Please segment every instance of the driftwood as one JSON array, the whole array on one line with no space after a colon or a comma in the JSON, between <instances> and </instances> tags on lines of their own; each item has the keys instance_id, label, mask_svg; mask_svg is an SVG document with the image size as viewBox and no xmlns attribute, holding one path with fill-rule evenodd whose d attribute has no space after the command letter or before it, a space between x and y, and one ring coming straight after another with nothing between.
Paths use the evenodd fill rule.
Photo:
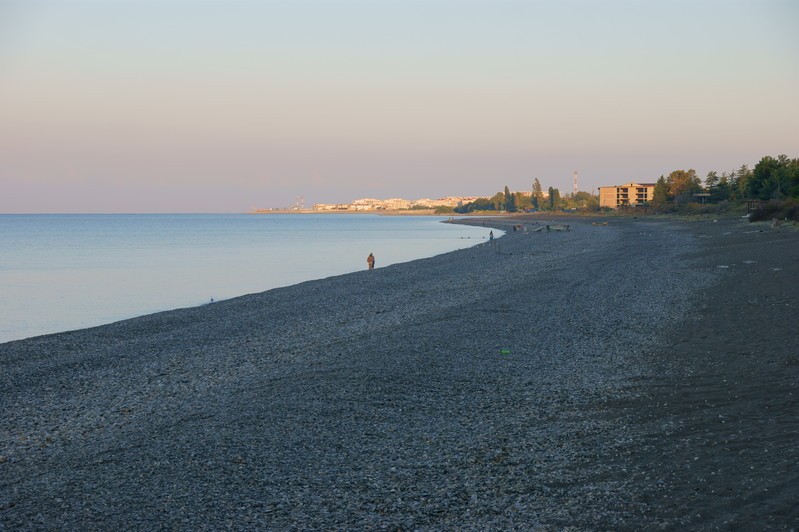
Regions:
<instances>
[{"instance_id":1,"label":"driftwood","mask_svg":"<svg viewBox=\"0 0 799 532\"><path fill-rule=\"evenodd\" d=\"M570 225L566 224L564 225L550 225L540 226L530 231L533 232L538 232L547 231L545 232L554 231L570 231Z\"/></svg>"}]
</instances>

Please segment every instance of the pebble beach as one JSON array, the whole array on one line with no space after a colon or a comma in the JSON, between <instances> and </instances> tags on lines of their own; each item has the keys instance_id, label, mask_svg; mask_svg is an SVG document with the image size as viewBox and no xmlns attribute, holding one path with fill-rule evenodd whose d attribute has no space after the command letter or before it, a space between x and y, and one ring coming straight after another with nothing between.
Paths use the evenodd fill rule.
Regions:
<instances>
[{"instance_id":1,"label":"pebble beach","mask_svg":"<svg viewBox=\"0 0 799 532\"><path fill-rule=\"evenodd\" d=\"M503 229L506 236L468 249L388 267L342 275L201 306L145 316L100 327L0 344L0 530L217 529L431 530L798 529L799 520L799 230L753 223L734 217L688 221L623 217L557 220L522 216L458 221Z\"/></svg>"}]
</instances>

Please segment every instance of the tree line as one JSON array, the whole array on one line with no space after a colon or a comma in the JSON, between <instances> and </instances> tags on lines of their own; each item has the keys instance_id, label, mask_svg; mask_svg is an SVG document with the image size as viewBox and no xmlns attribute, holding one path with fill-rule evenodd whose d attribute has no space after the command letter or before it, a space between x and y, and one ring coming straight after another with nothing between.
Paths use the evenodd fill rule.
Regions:
<instances>
[{"instance_id":1,"label":"tree line","mask_svg":"<svg viewBox=\"0 0 799 532\"><path fill-rule=\"evenodd\" d=\"M550 186L545 194L538 178L533 181L531 192L511 192L507 186L500 192L489 198L479 198L474 201L454 208L456 213L466 213L478 211L527 212L542 210L549 211L581 209L598 210L598 199L595 195L582 191L569 195L561 195L559 189Z\"/></svg>"},{"instance_id":2,"label":"tree line","mask_svg":"<svg viewBox=\"0 0 799 532\"><path fill-rule=\"evenodd\" d=\"M751 169L745 164L735 170L719 174L716 170L709 172L703 182L694 170L676 170L657 179L652 200L647 206L656 211L671 211L692 203L705 202L709 203L740 202L755 200L778 202L786 200L793 204L799 200L799 159L781 155L776 157L765 156ZM456 213L466 213L478 211L499 211L510 212L572 210L599 211L598 196L585 192L562 195L557 188L549 187L546 196L538 178L533 181L531 192L510 192L508 187L489 198L479 198L472 202L453 208Z\"/></svg>"},{"instance_id":3,"label":"tree line","mask_svg":"<svg viewBox=\"0 0 799 532\"><path fill-rule=\"evenodd\" d=\"M675 171L666 176L661 175L655 186L652 208L661 210L697 201L696 194L706 194L707 201L714 203L727 201L768 200L783 200L799 198L799 159L790 159L786 154L777 157L765 156L751 170L746 164L734 171L719 173L715 170L708 173L703 183L693 169Z\"/></svg>"}]
</instances>

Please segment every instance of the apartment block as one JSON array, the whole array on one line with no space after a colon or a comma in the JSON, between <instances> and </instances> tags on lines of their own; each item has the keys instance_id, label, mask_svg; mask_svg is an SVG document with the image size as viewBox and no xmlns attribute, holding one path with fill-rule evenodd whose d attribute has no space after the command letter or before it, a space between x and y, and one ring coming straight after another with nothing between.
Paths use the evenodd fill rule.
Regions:
<instances>
[{"instance_id":1,"label":"apartment block","mask_svg":"<svg viewBox=\"0 0 799 532\"><path fill-rule=\"evenodd\" d=\"M618 208L625 206L639 206L652 201L655 185L654 183L634 183L632 182L624 185L599 187L599 201L600 207Z\"/></svg>"}]
</instances>

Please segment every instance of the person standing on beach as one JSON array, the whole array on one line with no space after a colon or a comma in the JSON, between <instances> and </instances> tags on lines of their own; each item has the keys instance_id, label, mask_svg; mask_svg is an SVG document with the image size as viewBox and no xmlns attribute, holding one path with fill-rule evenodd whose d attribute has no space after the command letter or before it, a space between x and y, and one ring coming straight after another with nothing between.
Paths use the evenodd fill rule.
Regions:
<instances>
[{"instance_id":1,"label":"person standing on beach","mask_svg":"<svg viewBox=\"0 0 799 532\"><path fill-rule=\"evenodd\" d=\"M374 269L375 262L375 258L373 254L371 252L367 258L368 269L370 270Z\"/></svg>"}]
</instances>

